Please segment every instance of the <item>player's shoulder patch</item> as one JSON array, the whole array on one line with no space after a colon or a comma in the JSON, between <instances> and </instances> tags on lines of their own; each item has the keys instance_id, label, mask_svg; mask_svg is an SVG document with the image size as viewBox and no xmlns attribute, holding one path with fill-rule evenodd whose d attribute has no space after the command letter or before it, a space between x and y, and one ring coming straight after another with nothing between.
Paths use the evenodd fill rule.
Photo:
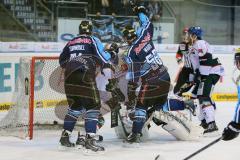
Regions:
<instances>
[{"instance_id":1,"label":"player's shoulder patch","mask_svg":"<svg viewBox=\"0 0 240 160\"><path fill-rule=\"evenodd\" d=\"M179 45L180 50L182 51L187 50L187 45L182 43L182 44Z\"/></svg>"}]
</instances>

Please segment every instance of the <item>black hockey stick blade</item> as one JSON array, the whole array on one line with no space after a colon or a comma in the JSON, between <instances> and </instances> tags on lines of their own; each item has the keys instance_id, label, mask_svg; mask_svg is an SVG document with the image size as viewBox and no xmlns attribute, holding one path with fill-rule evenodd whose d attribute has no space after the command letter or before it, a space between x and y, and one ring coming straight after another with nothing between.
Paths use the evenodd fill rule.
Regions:
<instances>
[{"instance_id":1,"label":"black hockey stick blade","mask_svg":"<svg viewBox=\"0 0 240 160\"><path fill-rule=\"evenodd\" d=\"M111 113L111 128L117 127L118 125L118 114L119 110L112 110Z\"/></svg>"},{"instance_id":2,"label":"black hockey stick blade","mask_svg":"<svg viewBox=\"0 0 240 160\"><path fill-rule=\"evenodd\" d=\"M216 139L207 145L193 153L187 157L182 160L188 160L201 152L213 145L220 141L222 138L223 137L220 137Z\"/></svg>"}]
</instances>

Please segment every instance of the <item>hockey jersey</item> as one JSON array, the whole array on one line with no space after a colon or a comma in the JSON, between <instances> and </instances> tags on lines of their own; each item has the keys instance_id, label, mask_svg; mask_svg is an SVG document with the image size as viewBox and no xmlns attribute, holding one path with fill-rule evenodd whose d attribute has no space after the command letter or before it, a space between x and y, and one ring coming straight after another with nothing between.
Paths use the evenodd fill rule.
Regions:
<instances>
[{"instance_id":1,"label":"hockey jersey","mask_svg":"<svg viewBox=\"0 0 240 160\"><path fill-rule=\"evenodd\" d=\"M128 65L128 77L126 77L134 82L138 82L139 78L144 75L148 73L151 69L156 69L160 66L162 66L162 62L161 59L155 49L154 45L152 41L153 33L153 29L154 31L153 25L150 21L148 17L143 13L139 13L138 15L140 22L140 26L136 33L137 34L137 38L129 48L127 56L125 57L125 61Z\"/></svg>"},{"instance_id":2,"label":"hockey jersey","mask_svg":"<svg viewBox=\"0 0 240 160\"><path fill-rule=\"evenodd\" d=\"M219 59L212 56L213 51L210 46L209 43L204 40L197 40L192 46L190 50L191 55L190 56L191 61L194 70L199 69L201 75L217 74L218 75L223 76L224 74L224 69L219 61Z\"/></svg>"},{"instance_id":3,"label":"hockey jersey","mask_svg":"<svg viewBox=\"0 0 240 160\"><path fill-rule=\"evenodd\" d=\"M192 68L191 63L189 51L189 44L185 42L181 42L179 45L179 46L178 50L176 54L176 58L178 62L183 60L184 64L184 67L188 68Z\"/></svg>"},{"instance_id":4,"label":"hockey jersey","mask_svg":"<svg viewBox=\"0 0 240 160\"><path fill-rule=\"evenodd\" d=\"M238 95L238 102L236 106L234 117L233 121L240 124L240 71L236 68L233 73L234 73L233 76L233 80L237 87Z\"/></svg>"},{"instance_id":5,"label":"hockey jersey","mask_svg":"<svg viewBox=\"0 0 240 160\"><path fill-rule=\"evenodd\" d=\"M73 39L67 43L59 57L59 63L62 68L65 68L67 63L71 63L71 68L75 68L79 66L78 65L82 63L83 61L81 63L77 57L79 57L88 58L94 65L98 65L102 66L109 61L111 57L109 53L105 51L104 52L104 47L100 40L93 36L81 35Z\"/></svg>"}]
</instances>

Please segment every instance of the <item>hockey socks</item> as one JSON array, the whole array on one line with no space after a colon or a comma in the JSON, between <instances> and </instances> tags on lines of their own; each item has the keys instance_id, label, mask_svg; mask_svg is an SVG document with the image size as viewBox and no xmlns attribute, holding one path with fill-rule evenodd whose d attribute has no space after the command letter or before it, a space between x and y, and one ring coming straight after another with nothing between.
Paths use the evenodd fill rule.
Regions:
<instances>
[{"instance_id":1,"label":"hockey socks","mask_svg":"<svg viewBox=\"0 0 240 160\"><path fill-rule=\"evenodd\" d=\"M132 132L135 133L141 133L143 127L146 120L146 110L137 108L135 110L133 123Z\"/></svg>"},{"instance_id":2,"label":"hockey socks","mask_svg":"<svg viewBox=\"0 0 240 160\"><path fill-rule=\"evenodd\" d=\"M96 133L97 128L98 120L100 113L100 111L98 110L89 110L86 112L85 119L85 129L86 133Z\"/></svg>"},{"instance_id":3,"label":"hockey socks","mask_svg":"<svg viewBox=\"0 0 240 160\"><path fill-rule=\"evenodd\" d=\"M64 123L64 127L63 125L64 130L66 130L72 132L73 129L79 116L80 116L82 112L81 111L73 110L69 108L68 111L67 115L65 116Z\"/></svg>"}]
</instances>

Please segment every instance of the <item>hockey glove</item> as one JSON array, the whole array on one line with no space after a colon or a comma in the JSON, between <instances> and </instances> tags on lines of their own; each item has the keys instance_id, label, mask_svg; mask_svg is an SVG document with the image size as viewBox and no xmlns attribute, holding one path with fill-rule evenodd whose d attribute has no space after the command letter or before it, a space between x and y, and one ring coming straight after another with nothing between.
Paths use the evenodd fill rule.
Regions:
<instances>
[{"instance_id":1,"label":"hockey glove","mask_svg":"<svg viewBox=\"0 0 240 160\"><path fill-rule=\"evenodd\" d=\"M109 48L108 51L110 52L112 60L113 59L115 59L118 54L119 50L119 48L117 44L118 43L112 43Z\"/></svg>"},{"instance_id":2,"label":"hockey glove","mask_svg":"<svg viewBox=\"0 0 240 160\"><path fill-rule=\"evenodd\" d=\"M127 110L129 110L134 108L136 104L136 99L132 99L134 100L130 100L125 103L125 104L127 108Z\"/></svg>"},{"instance_id":3,"label":"hockey glove","mask_svg":"<svg viewBox=\"0 0 240 160\"><path fill-rule=\"evenodd\" d=\"M138 6L131 0L129 2L134 13L138 14L139 13L143 13L147 15L147 11L145 7L143 6Z\"/></svg>"},{"instance_id":4,"label":"hockey glove","mask_svg":"<svg viewBox=\"0 0 240 160\"><path fill-rule=\"evenodd\" d=\"M128 98L128 102L126 102L127 107L130 108L131 108L135 105L136 101L136 97L137 97L135 92L136 92L137 87L138 87L137 83L130 81L128 83L128 93L127 91Z\"/></svg>"},{"instance_id":5,"label":"hockey glove","mask_svg":"<svg viewBox=\"0 0 240 160\"><path fill-rule=\"evenodd\" d=\"M240 124L236 124L238 123L232 121L232 123L231 121L228 125L224 130L222 136L222 140L227 141L231 140L237 137L238 137L238 136L240 132Z\"/></svg>"},{"instance_id":6,"label":"hockey glove","mask_svg":"<svg viewBox=\"0 0 240 160\"><path fill-rule=\"evenodd\" d=\"M118 80L115 78L107 80L110 82L106 85L106 91L111 92L113 92L111 91L117 88L117 84Z\"/></svg>"},{"instance_id":7,"label":"hockey glove","mask_svg":"<svg viewBox=\"0 0 240 160\"><path fill-rule=\"evenodd\" d=\"M191 89L194 84L195 83L187 82L185 83L184 83L176 94L181 97L183 93L187 92Z\"/></svg>"}]
</instances>

